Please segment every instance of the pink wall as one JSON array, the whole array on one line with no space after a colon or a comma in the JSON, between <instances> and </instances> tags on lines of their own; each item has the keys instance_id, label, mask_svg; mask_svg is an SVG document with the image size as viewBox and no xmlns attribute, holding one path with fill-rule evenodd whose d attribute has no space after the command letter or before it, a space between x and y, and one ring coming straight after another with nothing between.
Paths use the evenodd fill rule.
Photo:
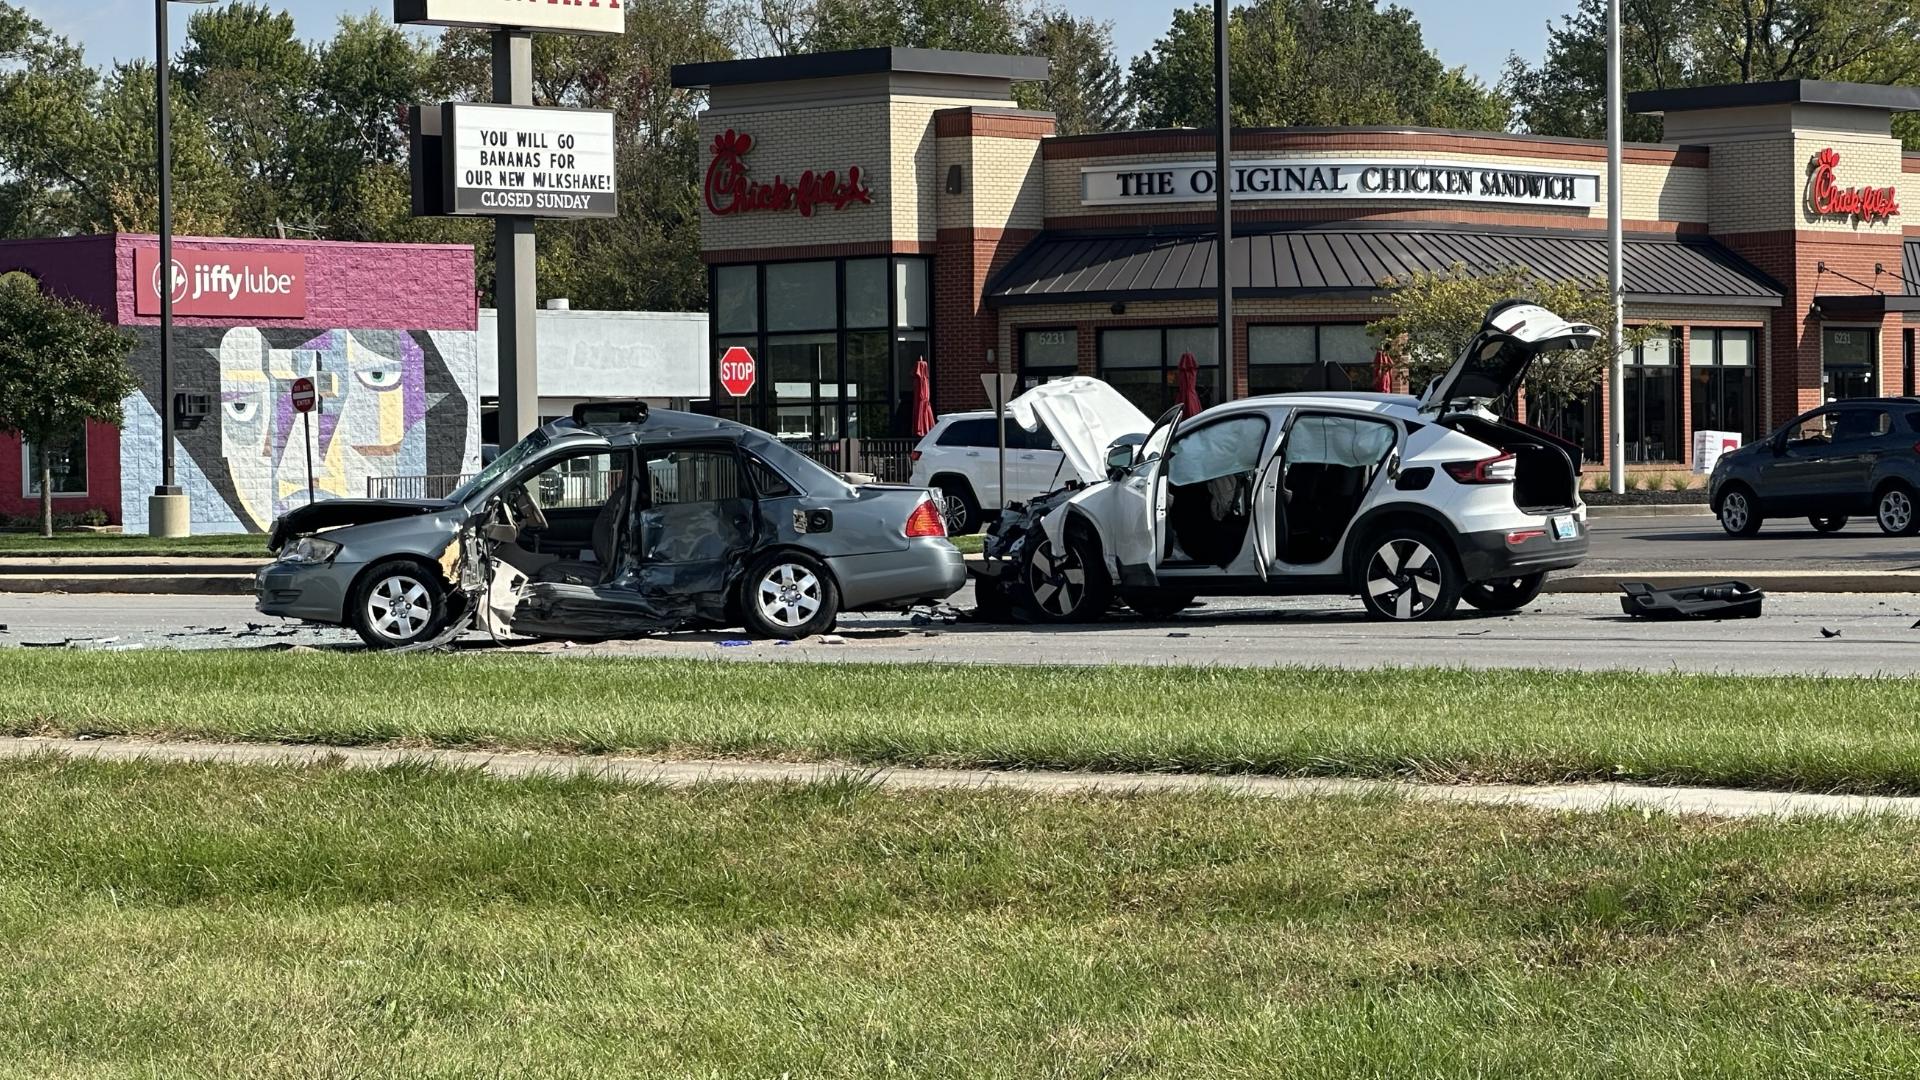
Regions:
<instances>
[{"instance_id":1,"label":"pink wall","mask_svg":"<svg viewBox=\"0 0 1920 1080\"><path fill-rule=\"evenodd\" d=\"M117 310L115 269L111 261L116 237L112 235L91 235L44 239L0 241L0 273L21 269L37 277L46 291L90 305L110 320L116 320Z\"/></svg>"},{"instance_id":2,"label":"pink wall","mask_svg":"<svg viewBox=\"0 0 1920 1080\"><path fill-rule=\"evenodd\" d=\"M74 513L96 508L105 512L110 523L119 523L121 515L120 453L120 433L117 427L89 422L87 428L87 492L83 495L55 495L53 508L56 515ZM0 435L0 516L38 516L40 504L38 497L28 495L28 479L23 472L21 439L13 435Z\"/></svg>"}]
</instances>

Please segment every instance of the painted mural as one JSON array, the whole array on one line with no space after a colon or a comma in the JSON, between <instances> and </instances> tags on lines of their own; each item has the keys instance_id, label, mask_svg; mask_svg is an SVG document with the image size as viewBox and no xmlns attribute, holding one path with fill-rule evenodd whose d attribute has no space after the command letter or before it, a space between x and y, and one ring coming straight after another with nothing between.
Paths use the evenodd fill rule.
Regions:
<instances>
[{"instance_id":1,"label":"painted mural","mask_svg":"<svg viewBox=\"0 0 1920 1080\"><path fill-rule=\"evenodd\" d=\"M177 431L178 469L194 500L195 521L261 532L278 514L307 502L309 462L316 498L366 497L369 477L459 474L478 467L478 359L471 332L233 327L229 328L175 328L174 337L175 384L178 392L207 394L211 413L197 425ZM158 336L148 329L133 359L143 383L144 410L157 424ZM289 399L293 380L313 378L320 397L309 432ZM143 517L146 486L129 486L126 509ZM151 471L130 458L123 440L123 476ZM222 507L198 506L210 493Z\"/></svg>"}]
</instances>

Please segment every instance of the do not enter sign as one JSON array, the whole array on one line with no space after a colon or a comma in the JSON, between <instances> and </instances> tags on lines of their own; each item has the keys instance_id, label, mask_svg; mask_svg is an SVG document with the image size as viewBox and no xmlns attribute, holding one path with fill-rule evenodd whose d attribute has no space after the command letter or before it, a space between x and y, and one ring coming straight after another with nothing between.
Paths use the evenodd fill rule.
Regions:
<instances>
[{"instance_id":1,"label":"do not enter sign","mask_svg":"<svg viewBox=\"0 0 1920 1080\"><path fill-rule=\"evenodd\" d=\"M727 349L720 361L719 370L721 385L732 397L742 397L748 394L756 382L756 363L751 353L745 347L735 346Z\"/></svg>"},{"instance_id":2,"label":"do not enter sign","mask_svg":"<svg viewBox=\"0 0 1920 1080\"><path fill-rule=\"evenodd\" d=\"M317 403L317 395L312 379L303 377L295 380L292 384L290 394L292 406L296 412L305 413L312 411Z\"/></svg>"}]
</instances>

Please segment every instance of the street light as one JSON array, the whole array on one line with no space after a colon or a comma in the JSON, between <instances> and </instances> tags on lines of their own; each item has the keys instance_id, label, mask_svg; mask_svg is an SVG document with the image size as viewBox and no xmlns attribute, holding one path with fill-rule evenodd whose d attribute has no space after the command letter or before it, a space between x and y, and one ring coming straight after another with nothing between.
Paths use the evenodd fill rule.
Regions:
<instances>
[{"instance_id":1,"label":"street light","mask_svg":"<svg viewBox=\"0 0 1920 1080\"><path fill-rule=\"evenodd\" d=\"M176 483L172 363L172 249L169 80L170 58L168 12L169 2L204 4L214 0L156 0L156 127L158 184L159 248L158 263L160 314L159 410L161 421L162 479L149 500L148 535L163 536L185 536L191 531L187 495Z\"/></svg>"}]
</instances>

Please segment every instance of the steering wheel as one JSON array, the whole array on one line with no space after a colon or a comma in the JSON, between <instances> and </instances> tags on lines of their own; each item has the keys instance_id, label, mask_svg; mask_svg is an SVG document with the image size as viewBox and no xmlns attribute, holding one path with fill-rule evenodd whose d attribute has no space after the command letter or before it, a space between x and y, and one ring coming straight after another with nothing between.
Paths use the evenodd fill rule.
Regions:
<instances>
[{"instance_id":1,"label":"steering wheel","mask_svg":"<svg viewBox=\"0 0 1920 1080\"><path fill-rule=\"evenodd\" d=\"M513 494L510 509L519 521L521 530L525 532L542 532L547 530L549 523L539 505L531 496L524 485L517 484L512 487Z\"/></svg>"}]
</instances>

